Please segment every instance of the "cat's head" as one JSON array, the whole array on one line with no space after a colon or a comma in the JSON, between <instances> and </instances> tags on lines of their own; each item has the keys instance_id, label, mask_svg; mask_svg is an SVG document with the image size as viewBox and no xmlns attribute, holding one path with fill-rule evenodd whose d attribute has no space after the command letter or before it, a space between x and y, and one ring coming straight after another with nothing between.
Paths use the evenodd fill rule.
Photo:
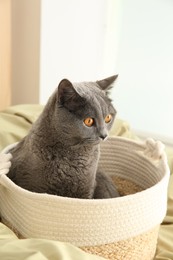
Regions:
<instances>
[{"instance_id":1,"label":"cat's head","mask_svg":"<svg viewBox=\"0 0 173 260\"><path fill-rule=\"evenodd\" d=\"M56 119L54 119L55 126L60 135L65 139L69 141L73 144L86 143L84 144L97 143L107 138L108 132L111 128L115 119L116 111L113 106L109 97L108 96L108 91L112 86L112 84L116 79L118 75L116 75L99 81L94 82L90 82L72 83L68 80L64 79L60 82L58 87L54 95L56 96L55 109L54 116L55 114Z\"/></svg>"}]
</instances>

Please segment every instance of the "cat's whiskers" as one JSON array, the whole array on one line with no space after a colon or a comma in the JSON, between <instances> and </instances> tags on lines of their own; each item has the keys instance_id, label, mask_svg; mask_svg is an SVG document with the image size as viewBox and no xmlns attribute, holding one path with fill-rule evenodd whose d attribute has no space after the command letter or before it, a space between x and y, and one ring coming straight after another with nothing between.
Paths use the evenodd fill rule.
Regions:
<instances>
[{"instance_id":1,"label":"cat's whiskers","mask_svg":"<svg viewBox=\"0 0 173 260\"><path fill-rule=\"evenodd\" d=\"M112 142L111 141L109 137L109 136L104 140L111 145Z\"/></svg>"}]
</instances>

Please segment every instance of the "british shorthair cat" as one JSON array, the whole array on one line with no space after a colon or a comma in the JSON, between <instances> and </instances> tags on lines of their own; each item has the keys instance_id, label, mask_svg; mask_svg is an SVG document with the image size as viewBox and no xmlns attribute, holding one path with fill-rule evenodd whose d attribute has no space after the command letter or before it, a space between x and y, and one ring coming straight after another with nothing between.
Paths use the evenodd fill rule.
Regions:
<instances>
[{"instance_id":1,"label":"british shorthair cat","mask_svg":"<svg viewBox=\"0 0 173 260\"><path fill-rule=\"evenodd\" d=\"M67 197L89 199L97 199L110 198L119 196L117 190L110 177L98 169L98 165L100 150L100 142L107 138L108 132L113 124L116 112L108 96L108 91L113 83L116 79L117 75L95 82L72 83L68 80L64 79L60 82L58 87L49 99L43 111L37 120L33 125L28 135L21 140L16 147L11 150L12 156L12 165L7 176L15 183L23 188L33 192L44 193Z\"/></svg>"}]
</instances>

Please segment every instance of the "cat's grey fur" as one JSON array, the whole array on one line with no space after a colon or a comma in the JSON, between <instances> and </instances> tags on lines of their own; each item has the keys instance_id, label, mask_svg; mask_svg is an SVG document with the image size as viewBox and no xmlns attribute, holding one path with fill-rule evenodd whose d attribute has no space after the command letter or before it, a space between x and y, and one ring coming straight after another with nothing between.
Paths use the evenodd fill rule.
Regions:
<instances>
[{"instance_id":1,"label":"cat's grey fur","mask_svg":"<svg viewBox=\"0 0 173 260\"><path fill-rule=\"evenodd\" d=\"M8 174L9 178L21 187L34 192L51 194L68 197L89 199L94 198L108 198L120 196L113 184L111 178L97 169L100 150L100 141L106 138L114 120L116 112L107 95L108 90L117 77L117 75L100 81L94 82L71 83L69 80L65 79L61 81L58 87L49 99L48 102L40 116L33 125L29 133L11 152L13 156L11 169ZM91 128L84 125L84 119L88 117L94 118L94 124ZM109 114L113 115L110 123L105 123L104 118Z\"/></svg>"}]
</instances>

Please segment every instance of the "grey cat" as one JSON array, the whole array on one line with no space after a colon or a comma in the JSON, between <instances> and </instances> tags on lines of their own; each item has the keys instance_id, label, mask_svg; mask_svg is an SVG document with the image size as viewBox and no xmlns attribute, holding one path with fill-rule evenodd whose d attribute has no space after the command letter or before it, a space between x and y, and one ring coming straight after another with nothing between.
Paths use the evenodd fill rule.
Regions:
<instances>
[{"instance_id":1,"label":"grey cat","mask_svg":"<svg viewBox=\"0 0 173 260\"><path fill-rule=\"evenodd\" d=\"M30 191L41 193L45 193L68 197L89 199L96 198L110 198L119 196L115 186L110 178L98 169L97 170L100 150L100 142L106 138L115 118L116 112L108 97L107 93L112 83L116 80L117 75L95 82L85 82L72 84L69 80L64 79L60 82L58 87L49 99L47 104L28 134L16 147L11 150L13 156L12 163L8 176L12 181L21 187Z\"/></svg>"}]
</instances>

